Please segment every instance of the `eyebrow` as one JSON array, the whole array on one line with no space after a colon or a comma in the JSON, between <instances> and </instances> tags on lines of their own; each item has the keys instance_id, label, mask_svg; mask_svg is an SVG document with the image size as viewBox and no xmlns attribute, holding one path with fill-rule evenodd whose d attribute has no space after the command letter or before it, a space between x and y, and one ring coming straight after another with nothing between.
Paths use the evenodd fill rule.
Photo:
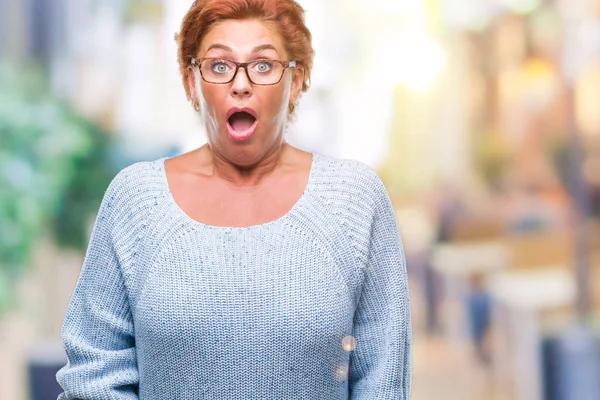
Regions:
<instances>
[{"instance_id":1,"label":"eyebrow","mask_svg":"<svg viewBox=\"0 0 600 400\"><path fill-rule=\"evenodd\" d=\"M264 44L254 48L252 52L255 53L265 50L272 50L278 53L276 48L273 45L269 44Z\"/></svg>"},{"instance_id":2,"label":"eyebrow","mask_svg":"<svg viewBox=\"0 0 600 400\"><path fill-rule=\"evenodd\" d=\"M269 44L264 44L262 45L256 46L252 51L252 53L257 53L264 50L272 50L278 53L276 48L273 45ZM217 44L215 44L210 45L206 51L207 54L210 50L215 49L219 49L228 52L232 52L233 50L229 47L222 44L215 43Z\"/></svg>"}]
</instances>

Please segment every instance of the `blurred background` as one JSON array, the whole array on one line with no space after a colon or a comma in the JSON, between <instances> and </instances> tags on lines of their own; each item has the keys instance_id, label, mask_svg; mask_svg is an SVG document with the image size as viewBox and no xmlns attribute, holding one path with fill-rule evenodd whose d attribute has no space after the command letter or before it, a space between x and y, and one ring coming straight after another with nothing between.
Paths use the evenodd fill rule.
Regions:
<instances>
[{"instance_id":1,"label":"blurred background","mask_svg":"<svg viewBox=\"0 0 600 400\"><path fill-rule=\"evenodd\" d=\"M297 119L287 135L291 144L332 156L358 159L378 170L396 207L408 260L414 331L413 399L418 400L551 400L600 400L600 0L302 0L316 53L312 87L301 100ZM0 400L56 399L55 373L66 361L59 338L62 319L79 274L91 228L105 188L119 169L134 162L185 152L205 143L204 132L180 85L174 36L191 0L0 0Z\"/></svg>"}]
</instances>

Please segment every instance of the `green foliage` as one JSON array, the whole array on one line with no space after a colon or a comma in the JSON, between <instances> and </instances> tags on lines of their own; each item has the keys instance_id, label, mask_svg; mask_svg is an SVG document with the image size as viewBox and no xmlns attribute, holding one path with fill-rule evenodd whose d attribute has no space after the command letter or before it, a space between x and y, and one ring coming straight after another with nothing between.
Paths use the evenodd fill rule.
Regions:
<instances>
[{"instance_id":1,"label":"green foliage","mask_svg":"<svg viewBox=\"0 0 600 400\"><path fill-rule=\"evenodd\" d=\"M20 68L14 65L1 64L0 72L0 314L14 303L14 284L29 263L32 250L39 238L48 235L56 239L59 245L82 249L87 241L87 222L91 213L96 209L111 176L107 163L109 136L97 126L82 118L68 105L52 96L47 87L43 71L30 68Z\"/></svg>"}]
</instances>

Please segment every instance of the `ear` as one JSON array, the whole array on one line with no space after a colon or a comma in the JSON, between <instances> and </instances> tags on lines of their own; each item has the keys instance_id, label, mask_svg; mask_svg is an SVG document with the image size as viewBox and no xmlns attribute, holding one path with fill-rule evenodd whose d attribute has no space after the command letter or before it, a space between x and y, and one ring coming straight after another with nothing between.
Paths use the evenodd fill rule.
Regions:
<instances>
[{"instance_id":1,"label":"ear","mask_svg":"<svg viewBox=\"0 0 600 400\"><path fill-rule=\"evenodd\" d=\"M296 67L298 68L293 69L292 82L292 86L290 96L290 103L292 104L296 102L301 94L304 81L304 68L301 66Z\"/></svg>"},{"instance_id":2,"label":"ear","mask_svg":"<svg viewBox=\"0 0 600 400\"><path fill-rule=\"evenodd\" d=\"M189 67L188 68L188 72L187 76L188 80L188 85L192 102L197 103L198 101L198 95L196 92L196 81L193 68Z\"/></svg>"}]
</instances>

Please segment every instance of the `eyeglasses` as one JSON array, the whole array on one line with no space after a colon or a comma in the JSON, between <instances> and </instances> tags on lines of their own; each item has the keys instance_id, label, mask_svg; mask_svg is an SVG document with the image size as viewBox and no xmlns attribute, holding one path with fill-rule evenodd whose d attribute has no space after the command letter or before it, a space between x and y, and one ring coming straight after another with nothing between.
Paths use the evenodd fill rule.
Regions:
<instances>
[{"instance_id":1,"label":"eyeglasses","mask_svg":"<svg viewBox=\"0 0 600 400\"><path fill-rule=\"evenodd\" d=\"M259 85L273 85L279 83L283 76L286 68L296 68L296 61L284 61L265 59L254 60L246 63L239 63L232 60L221 58L202 58L198 59L192 58L190 64L198 66L203 80L209 83L220 84L224 84L232 82L236 76L239 69L243 67L249 80L252 84Z\"/></svg>"}]
</instances>

